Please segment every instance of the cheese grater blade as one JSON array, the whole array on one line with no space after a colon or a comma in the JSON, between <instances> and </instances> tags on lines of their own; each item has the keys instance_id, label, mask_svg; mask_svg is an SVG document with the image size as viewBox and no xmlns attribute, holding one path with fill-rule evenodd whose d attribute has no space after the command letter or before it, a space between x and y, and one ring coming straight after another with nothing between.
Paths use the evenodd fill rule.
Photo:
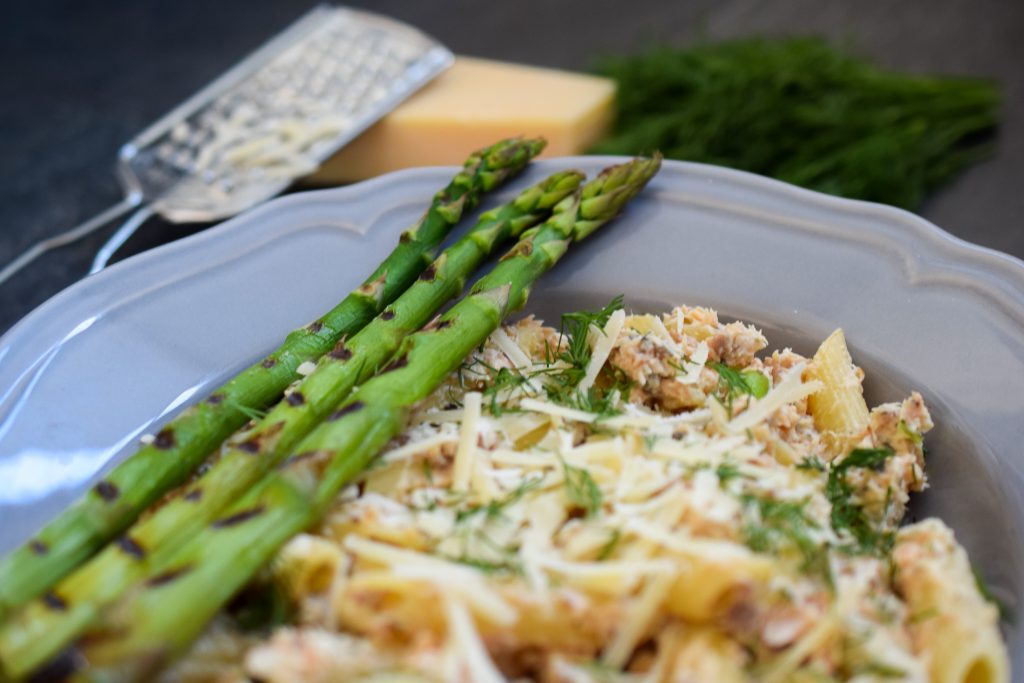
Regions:
<instances>
[{"instance_id":1,"label":"cheese grater blade","mask_svg":"<svg viewBox=\"0 0 1024 683\"><path fill-rule=\"evenodd\" d=\"M90 273L102 268L120 245L154 212L173 222L212 221L232 216L278 194L296 179L314 171L327 158L452 64L452 53L419 30L381 15L343 7L325 5L316 7L262 47L128 142L119 150L117 172L126 195L120 203L70 231L40 243L0 271L0 283L43 252L73 241L134 208L138 210L99 251Z\"/></svg>"}]
</instances>

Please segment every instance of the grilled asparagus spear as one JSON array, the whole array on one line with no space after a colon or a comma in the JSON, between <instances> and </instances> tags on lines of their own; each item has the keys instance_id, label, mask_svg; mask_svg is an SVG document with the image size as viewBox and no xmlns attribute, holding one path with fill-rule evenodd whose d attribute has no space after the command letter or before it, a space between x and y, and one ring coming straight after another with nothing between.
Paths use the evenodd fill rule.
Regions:
<instances>
[{"instance_id":1,"label":"grilled asparagus spear","mask_svg":"<svg viewBox=\"0 0 1024 683\"><path fill-rule=\"evenodd\" d=\"M277 350L235 377L209 397L164 427L152 442L121 463L79 501L41 531L35 538L0 561L0 620L12 609L42 594L134 521L140 512L187 477L223 441L246 422L253 409L261 409L275 401L295 378L299 364L321 357L342 338L357 332L415 280L431 261L432 251L466 212L477 205L481 196L521 170L544 147L544 140L509 139L474 153L446 188L439 192L419 222L404 233L396 248L358 289L347 296L340 304L307 327L292 332Z\"/></svg>"},{"instance_id":2,"label":"grilled asparagus spear","mask_svg":"<svg viewBox=\"0 0 1024 683\"><path fill-rule=\"evenodd\" d=\"M638 193L660 166L660 157L611 167L573 196L562 201L551 220L529 231L490 273L481 278L464 299L428 327L406 338L393 360L375 377L366 382L295 449L294 454L166 561L143 583L130 590L105 613L103 621L54 661L47 672L77 670L80 679L103 681L139 680L186 647L223 605L259 569L288 538L313 524L328 508L340 489L363 469L387 442L401 430L408 408L431 393L474 347L483 342L508 314L524 305L531 284L558 261L573 241L581 239L615 216L627 201Z\"/></svg>"},{"instance_id":3,"label":"grilled asparagus spear","mask_svg":"<svg viewBox=\"0 0 1024 683\"><path fill-rule=\"evenodd\" d=\"M144 577L150 567L158 566L183 543L204 528L221 509L238 498L276 464L359 383L367 379L394 354L404 338L424 325L444 303L461 292L466 279L499 244L545 219L557 203L577 190L584 177L579 171L559 172L520 193L514 200L482 215L474 228L443 252L408 290L356 335L339 343L321 358L315 371L285 395L285 399L255 425L236 436L210 470L149 516L140 520L115 542L59 583L44 598L31 601L0 627L0 661L9 675L20 678L51 657L93 621L104 605L118 597L125 587ZM55 597L65 606L61 610L52 609Z\"/></svg>"}]
</instances>

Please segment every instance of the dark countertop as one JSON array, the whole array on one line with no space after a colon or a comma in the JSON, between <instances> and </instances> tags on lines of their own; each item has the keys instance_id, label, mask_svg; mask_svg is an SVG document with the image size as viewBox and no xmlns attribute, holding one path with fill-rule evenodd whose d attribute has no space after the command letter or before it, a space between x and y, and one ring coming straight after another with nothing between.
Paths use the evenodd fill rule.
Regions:
<instances>
[{"instance_id":1,"label":"dark countertop","mask_svg":"<svg viewBox=\"0 0 1024 683\"><path fill-rule=\"evenodd\" d=\"M1024 190L1024 3L1017 0L794 0L633 0L626 4L601 0L522 0L505 2L385 0L353 3L418 25L458 53L585 70L600 53L631 51L653 42L688 44L701 37L722 38L761 34L820 34L849 43L887 66L913 71L987 76L1000 82L1004 95L1004 123L992 158L966 172L922 207L923 216L965 239L1024 258ZM0 222L0 267L40 239L62 231L116 202L121 197L112 170L117 147L267 39L314 4L303 0L248 0L244 2L113 0L85 3L68 0L39 0L7 6L0 33ZM0 332L86 272L93 256L116 225L38 261L0 289ZM175 226L153 219L124 251L125 255L189 234L204 226Z\"/></svg>"}]
</instances>

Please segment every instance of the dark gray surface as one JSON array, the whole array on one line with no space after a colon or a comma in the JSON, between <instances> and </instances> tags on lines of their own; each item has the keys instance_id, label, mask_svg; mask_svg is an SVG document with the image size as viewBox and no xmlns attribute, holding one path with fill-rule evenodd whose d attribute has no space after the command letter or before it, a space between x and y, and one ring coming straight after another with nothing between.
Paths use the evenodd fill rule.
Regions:
<instances>
[{"instance_id":1,"label":"dark gray surface","mask_svg":"<svg viewBox=\"0 0 1024 683\"><path fill-rule=\"evenodd\" d=\"M0 259L3 265L37 240L67 228L119 199L112 169L116 147L239 59L314 4L303 0L254 0L228 2L133 0L90 2L48 0L8 4L0 27ZM513 2L386 0L354 3L410 22L433 34L458 53L576 69L587 68L600 53L636 50L652 41L689 44L702 35L714 38L764 34L821 34L853 44L885 65L914 71L980 75L998 79L1005 95L1004 124L993 159L967 172L923 207L922 214L948 231L975 242L1024 257L1024 233L1018 223L1024 211L1024 6L1020 0L785 0L631 0L627 3L604 0L521 0ZM111 228L45 259L0 289L0 333L55 292L81 277ZM155 219L128 246L128 254L175 238L200 228L167 225Z\"/></svg>"}]
</instances>

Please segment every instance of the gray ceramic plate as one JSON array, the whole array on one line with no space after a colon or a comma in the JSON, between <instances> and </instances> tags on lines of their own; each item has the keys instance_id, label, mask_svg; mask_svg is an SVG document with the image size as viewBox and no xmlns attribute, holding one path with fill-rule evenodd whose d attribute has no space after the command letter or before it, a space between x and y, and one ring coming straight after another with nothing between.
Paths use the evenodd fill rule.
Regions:
<instances>
[{"instance_id":1,"label":"gray ceramic plate","mask_svg":"<svg viewBox=\"0 0 1024 683\"><path fill-rule=\"evenodd\" d=\"M962 242L913 215L887 207L832 198L748 174L669 161L657 178L621 219L573 250L533 294L530 309L556 321L559 312L594 305L622 292L631 308L663 310L678 302L710 305L727 315L762 325L772 344L809 353L836 326L844 327L856 361L866 369L869 403L899 399L915 388L923 393L939 426L927 439L932 488L912 502L912 516L938 515L952 525L988 584L1019 618L1024 590L1024 263ZM316 317L352 288L390 250L400 230L412 222L451 169L420 169L397 173L354 186L281 198L216 228L125 261L66 290L35 311L0 340L0 552L11 548L84 491L102 472L130 452L136 439L278 344L284 333ZM516 187L556 169L574 165L594 173L613 159L585 157L539 162ZM1024 645L1020 629L1008 628L1017 671L1024 671Z\"/></svg>"}]
</instances>

